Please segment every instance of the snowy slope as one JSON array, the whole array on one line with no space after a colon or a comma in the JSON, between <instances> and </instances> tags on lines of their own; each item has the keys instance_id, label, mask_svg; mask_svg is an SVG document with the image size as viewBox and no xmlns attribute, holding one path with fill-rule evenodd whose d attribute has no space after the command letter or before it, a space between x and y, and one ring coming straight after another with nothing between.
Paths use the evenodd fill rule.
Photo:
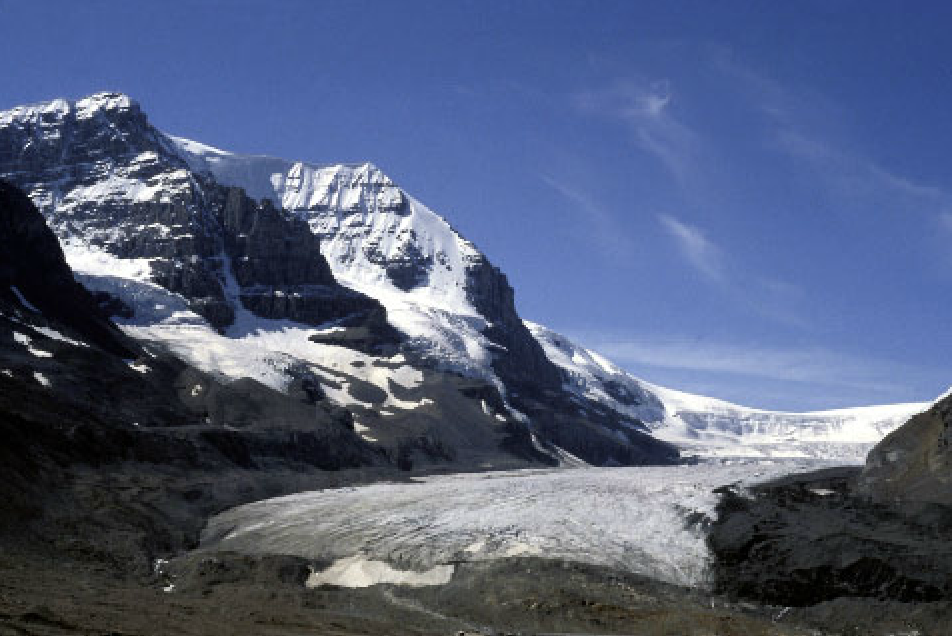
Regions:
<instances>
[{"instance_id":1,"label":"snowy slope","mask_svg":"<svg viewBox=\"0 0 952 636\"><path fill-rule=\"evenodd\" d=\"M531 332L543 345L548 356L567 372L569 389L641 420L650 428L655 436L678 445L687 453L707 456L832 457L861 462L870 448L887 434L902 425L913 415L929 408L930 403L912 403L800 413L776 412L745 407L718 399L695 395L658 386L636 378L605 358L540 325L527 322Z\"/></svg>"},{"instance_id":2,"label":"snowy slope","mask_svg":"<svg viewBox=\"0 0 952 636\"><path fill-rule=\"evenodd\" d=\"M100 248L75 240L62 241L65 256L77 279L91 290L108 292L122 299L134 312L133 318L114 318L122 329L136 338L166 348L194 366L224 381L252 378L278 391L287 392L292 383L302 378L312 378L332 402L351 411L356 432L368 441L392 447L403 439L435 434L455 450L454 460L460 465L477 465L483 468L508 468L526 465L523 461L499 452L498 445L512 419L502 404L467 397L458 389L467 383L414 365L401 353L388 356L369 355L347 348L310 341L312 334L336 330L335 326L322 330L288 320L264 320L239 306L234 325L220 335L205 319L190 310L186 299L152 282L148 259L120 259Z\"/></svg>"},{"instance_id":3,"label":"snowy slope","mask_svg":"<svg viewBox=\"0 0 952 636\"><path fill-rule=\"evenodd\" d=\"M400 189L373 164L317 166L264 156L235 154L186 139L170 136L194 171L210 171L219 182L244 188L252 197L271 200L304 217L321 240L321 250L331 266L335 278L347 286L378 299L387 308L389 321L404 333L421 340L421 346L446 368L491 380L491 344L483 334L487 321L473 306L468 297L467 264L482 258L477 249L460 235L441 217Z\"/></svg>"}]
</instances>

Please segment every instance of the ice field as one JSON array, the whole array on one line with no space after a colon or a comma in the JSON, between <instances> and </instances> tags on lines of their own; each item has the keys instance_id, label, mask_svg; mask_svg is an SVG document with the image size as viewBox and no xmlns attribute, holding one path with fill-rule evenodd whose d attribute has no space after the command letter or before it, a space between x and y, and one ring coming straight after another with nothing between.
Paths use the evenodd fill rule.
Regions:
<instances>
[{"instance_id":1,"label":"ice field","mask_svg":"<svg viewBox=\"0 0 952 636\"><path fill-rule=\"evenodd\" d=\"M203 536L203 547L250 553L274 553L335 560L333 567L312 576L313 582L360 586L376 583L437 584L447 581L455 562L525 556L556 558L612 567L680 585L704 586L708 552L698 514L712 516L718 497L712 490L727 484L746 485L787 474L830 466L829 461L805 460L712 462L692 466L584 469L463 474L423 478L412 483L390 483L310 492L261 501L233 509L212 518ZM393 572L406 572L402 580Z\"/></svg>"}]
</instances>

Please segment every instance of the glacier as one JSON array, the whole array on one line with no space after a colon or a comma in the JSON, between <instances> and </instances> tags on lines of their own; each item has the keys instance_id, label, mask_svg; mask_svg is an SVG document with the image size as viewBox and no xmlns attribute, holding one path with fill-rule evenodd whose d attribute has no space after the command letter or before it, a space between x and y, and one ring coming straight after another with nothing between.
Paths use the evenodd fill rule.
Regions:
<instances>
[{"instance_id":1,"label":"glacier","mask_svg":"<svg viewBox=\"0 0 952 636\"><path fill-rule=\"evenodd\" d=\"M704 588L710 555L705 539L704 520L712 517L719 497L713 490L728 483L738 488L784 475L832 466L835 462L813 459L712 461L693 466L504 471L419 478L408 484L386 483L302 493L239 506L212 517L204 530L200 550L263 554L289 554L316 560L334 560L331 572L314 580L347 585L346 568L366 563L388 564L388 570L425 573L461 562L532 556L600 565L684 586ZM437 570L432 584L445 583L446 570ZM368 584L367 577L355 576L357 586Z\"/></svg>"}]
</instances>

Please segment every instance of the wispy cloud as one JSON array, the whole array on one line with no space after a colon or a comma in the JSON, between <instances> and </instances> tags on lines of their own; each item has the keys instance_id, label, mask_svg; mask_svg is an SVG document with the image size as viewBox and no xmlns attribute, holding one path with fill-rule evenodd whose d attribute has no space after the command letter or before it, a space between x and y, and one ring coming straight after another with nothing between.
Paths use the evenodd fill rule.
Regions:
<instances>
[{"instance_id":1,"label":"wispy cloud","mask_svg":"<svg viewBox=\"0 0 952 636\"><path fill-rule=\"evenodd\" d=\"M796 91L739 63L720 53L713 58L713 67L747 96L753 110L760 113L766 121L765 140L767 145L797 161L799 169L806 172L830 196L840 203L863 209L865 213L888 212L940 216L952 213L952 192L938 186L927 184L893 170L849 147L848 143L838 139L838 125L849 115L841 107L807 88L799 87Z\"/></svg>"},{"instance_id":2,"label":"wispy cloud","mask_svg":"<svg viewBox=\"0 0 952 636\"><path fill-rule=\"evenodd\" d=\"M576 333L577 339L618 363L631 368L648 367L720 374L857 389L868 392L880 392L895 393L897 386L896 378L913 371L903 365L885 360L853 356L821 347L774 347L733 343L718 343L689 338L671 337L648 339L638 339L610 334Z\"/></svg>"},{"instance_id":3,"label":"wispy cloud","mask_svg":"<svg viewBox=\"0 0 952 636\"><path fill-rule=\"evenodd\" d=\"M699 228L679 220L670 215L662 214L657 217L665 231L673 238L680 253L696 270L711 281L723 282L725 277L723 259L721 250L709 240Z\"/></svg>"},{"instance_id":4,"label":"wispy cloud","mask_svg":"<svg viewBox=\"0 0 952 636\"><path fill-rule=\"evenodd\" d=\"M620 227L613 214L599 203L592 195L576 187L547 175L540 175L540 179L565 199L571 205L570 209L581 217L586 231L599 246L601 250L612 256L622 256L634 248L634 241Z\"/></svg>"},{"instance_id":5,"label":"wispy cloud","mask_svg":"<svg viewBox=\"0 0 952 636\"><path fill-rule=\"evenodd\" d=\"M607 88L577 92L574 96L574 103L581 111L612 119L625 127L631 133L635 145L657 159L675 179L679 195L686 198L694 208L707 205L718 197L709 195L709 174L716 172L709 163L711 155L706 149L707 143L701 135L678 118L673 110L675 98L669 81L647 82L628 78L619 80ZM673 214L660 214L658 219L664 231L674 241L677 252L708 282L719 287L730 301L777 322L790 326L803 327L807 322L797 308L802 294L795 285L765 277L754 276L733 266L729 257L702 229ZM603 224L606 237L615 229Z\"/></svg>"},{"instance_id":6,"label":"wispy cloud","mask_svg":"<svg viewBox=\"0 0 952 636\"><path fill-rule=\"evenodd\" d=\"M793 284L744 271L732 266L730 259L723 249L715 243L698 227L666 214L662 214L657 216L662 227L674 242L678 252L707 281L716 287L729 302L787 326L806 327L808 322L799 308L803 297L802 289Z\"/></svg>"},{"instance_id":7,"label":"wispy cloud","mask_svg":"<svg viewBox=\"0 0 952 636\"><path fill-rule=\"evenodd\" d=\"M790 156L801 161L824 186L830 194L840 200L863 204L867 210L912 214L938 215L940 219L952 213L952 193L936 186L920 183L891 171L869 159L844 149L801 130L781 125L776 131L772 141L775 147Z\"/></svg>"},{"instance_id":8,"label":"wispy cloud","mask_svg":"<svg viewBox=\"0 0 952 636\"><path fill-rule=\"evenodd\" d=\"M582 111L622 121L631 132L637 146L655 157L679 180L684 179L693 168L698 145L695 132L670 113L673 99L670 83L665 80L654 82L638 82L630 79L618 81L609 88L579 91L573 96L575 105Z\"/></svg>"}]
</instances>

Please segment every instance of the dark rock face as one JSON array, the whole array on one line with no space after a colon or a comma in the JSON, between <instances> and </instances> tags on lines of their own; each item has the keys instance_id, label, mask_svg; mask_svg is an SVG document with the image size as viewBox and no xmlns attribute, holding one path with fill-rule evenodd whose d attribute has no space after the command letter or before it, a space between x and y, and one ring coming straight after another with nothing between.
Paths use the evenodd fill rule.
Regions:
<instances>
[{"instance_id":1,"label":"dark rock face","mask_svg":"<svg viewBox=\"0 0 952 636\"><path fill-rule=\"evenodd\" d=\"M952 400L951 396L937 402L931 409L916 416L886 437L870 451L865 467L859 479L860 491L879 502L893 502L909 505L928 503L952 506Z\"/></svg>"},{"instance_id":2,"label":"dark rock face","mask_svg":"<svg viewBox=\"0 0 952 636\"><path fill-rule=\"evenodd\" d=\"M0 180L0 297L12 305L22 305L22 301L15 296L17 291L46 318L67 325L71 333L117 355L131 355L133 348L101 312L98 302L74 279L58 242L46 226L43 218L25 195L9 183Z\"/></svg>"},{"instance_id":3,"label":"dark rock face","mask_svg":"<svg viewBox=\"0 0 952 636\"><path fill-rule=\"evenodd\" d=\"M372 241L364 247L364 254L369 262L383 266L389 280L399 289L407 291L426 284L428 279L428 272L434 265L434 259L423 252L415 242L417 238L415 231L411 229L404 232L406 241L398 252L389 256L384 255ZM402 214L406 209L405 202L396 211Z\"/></svg>"},{"instance_id":4,"label":"dark rock face","mask_svg":"<svg viewBox=\"0 0 952 636\"><path fill-rule=\"evenodd\" d=\"M108 225L111 229L110 235L104 236L96 229L85 228L79 231L79 236L90 236L93 242L122 258L148 258L155 281L170 291L184 295L191 309L206 319L219 330L223 330L234 321L234 308L225 296L223 284L222 239L221 226L215 214L217 201L215 188L209 183L210 191L194 192L190 189L177 201L130 202L121 200L104 202L98 209L91 201L87 212L91 220ZM56 224L60 216L55 210L49 214L51 223Z\"/></svg>"},{"instance_id":5,"label":"dark rock face","mask_svg":"<svg viewBox=\"0 0 952 636\"><path fill-rule=\"evenodd\" d=\"M229 188L224 191L224 202L219 209L223 238L224 253L228 256L242 305L260 317L276 319L289 319L306 324L319 325L335 320L344 320L352 324L364 324L372 333L386 326L386 312L378 302L364 295L339 285L334 278L326 261L320 252L319 239L313 235L305 222L273 207L269 200L264 200L259 206L238 188Z\"/></svg>"},{"instance_id":6,"label":"dark rock face","mask_svg":"<svg viewBox=\"0 0 952 636\"><path fill-rule=\"evenodd\" d=\"M562 372L548 359L542 348L519 317L515 307L514 292L505 275L485 258L481 256L466 263L467 287L467 296L475 308L488 319L491 325L484 333L492 341L500 347L493 360L493 368L508 386L515 388L529 384L548 389L558 389L563 383Z\"/></svg>"},{"instance_id":7,"label":"dark rock face","mask_svg":"<svg viewBox=\"0 0 952 636\"><path fill-rule=\"evenodd\" d=\"M238 284L245 288L256 285L282 288L311 285L333 286L336 282L326 262L320 254L318 240L303 221L286 216L274 208L268 199L259 206L238 188L228 188L225 193L225 200L221 210L221 224L224 231L224 250L234 261L232 268Z\"/></svg>"},{"instance_id":8,"label":"dark rock face","mask_svg":"<svg viewBox=\"0 0 952 636\"><path fill-rule=\"evenodd\" d=\"M949 598L952 593L952 557L946 549L952 539L952 509L937 505L899 507L875 504L856 494L855 483L858 469L844 468L797 475L753 489L747 496L725 487L717 518L711 529L709 544L715 557L712 573L715 590L730 596L784 606L807 606L844 597L860 597L908 602L926 602Z\"/></svg>"},{"instance_id":9,"label":"dark rock face","mask_svg":"<svg viewBox=\"0 0 952 636\"><path fill-rule=\"evenodd\" d=\"M103 93L74 103L60 100L26 114L30 107L19 109L26 117L0 121L0 173L5 173L12 181L36 187L48 195L53 194L47 184L63 179L90 185L113 168L122 164L125 174L147 180L160 179L166 162L172 161L179 167L184 167L166 147L161 136L149 126L145 115L138 104L121 94Z\"/></svg>"}]
</instances>

